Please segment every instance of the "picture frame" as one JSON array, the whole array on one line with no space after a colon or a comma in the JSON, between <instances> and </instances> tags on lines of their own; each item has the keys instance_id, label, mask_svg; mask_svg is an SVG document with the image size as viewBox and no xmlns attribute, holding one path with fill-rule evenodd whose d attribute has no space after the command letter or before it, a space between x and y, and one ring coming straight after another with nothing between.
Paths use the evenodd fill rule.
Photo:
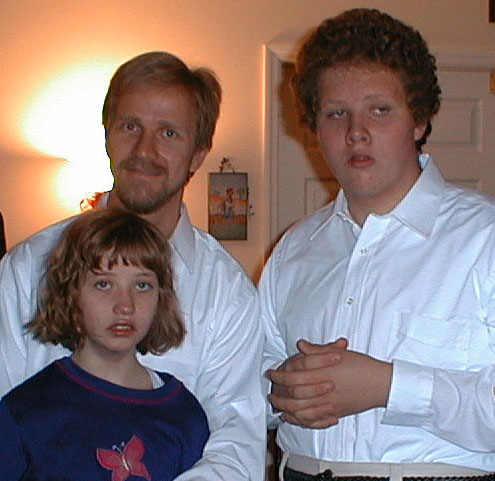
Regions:
<instances>
[{"instance_id":1,"label":"picture frame","mask_svg":"<svg viewBox=\"0 0 495 481\"><path fill-rule=\"evenodd\" d=\"M248 196L248 177L247 173L219 173L209 173L208 206L208 232L218 240L247 240Z\"/></svg>"}]
</instances>

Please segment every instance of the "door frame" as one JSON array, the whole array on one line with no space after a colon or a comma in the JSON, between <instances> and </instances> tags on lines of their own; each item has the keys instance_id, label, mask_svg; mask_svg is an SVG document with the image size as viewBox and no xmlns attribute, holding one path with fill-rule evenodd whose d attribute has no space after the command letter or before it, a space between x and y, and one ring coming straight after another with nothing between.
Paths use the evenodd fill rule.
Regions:
<instances>
[{"instance_id":1,"label":"door frame","mask_svg":"<svg viewBox=\"0 0 495 481\"><path fill-rule=\"evenodd\" d=\"M278 218L277 202L278 196L278 168L279 162L278 135L280 128L278 87L281 79L283 62L294 62L296 57L296 49L298 45L296 41L265 43L263 47L264 64L263 107L263 176L264 180L263 191L263 211L265 212L263 230L265 261L277 234ZM438 69L447 70L457 70L462 69L468 71L491 72L495 78L495 51L470 51L432 50Z\"/></svg>"}]
</instances>

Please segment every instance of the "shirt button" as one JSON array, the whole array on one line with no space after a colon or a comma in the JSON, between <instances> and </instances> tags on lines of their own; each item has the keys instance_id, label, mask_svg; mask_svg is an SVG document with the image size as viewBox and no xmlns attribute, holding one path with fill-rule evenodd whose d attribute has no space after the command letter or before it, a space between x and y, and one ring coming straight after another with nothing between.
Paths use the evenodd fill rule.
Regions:
<instances>
[{"instance_id":1,"label":"shirt button","mask_svg":"<svg viewBox=\"0 0 495 481\"><path fill-rule=\"evenodd\" d=\"M352 297L348 297L346 300L346 304L350 306L351 305L353 304L354 300L354 298Z\"/></svg>"},{"instance_id":2,"label":"shirt button","mask_svg":"<svg viewBox=\"0 0 495 481\"><path fill-rule=\"evenodd\" d=\"M364 255L368 253L368 249L366 248L361 248L361 251L360 251L362 255Z\"/></svg>"}]
</instances>

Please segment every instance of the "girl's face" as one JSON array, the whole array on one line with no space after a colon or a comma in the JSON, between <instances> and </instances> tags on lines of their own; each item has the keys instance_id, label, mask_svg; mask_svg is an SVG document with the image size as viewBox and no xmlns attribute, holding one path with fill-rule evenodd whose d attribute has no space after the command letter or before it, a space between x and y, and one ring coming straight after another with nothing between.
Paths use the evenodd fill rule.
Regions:
<instances>
[{"instance_id":1,"label":"girl's face","mask_svg":"<svg viewBox=\"0 0 495 481\"><path fill-rule=\"evenodd\" d=\"M80 351L84 356L92 355L100 358L134 356L137 344L143 339L154 321L159 297L159 288L157 276L154 272L141 266L126 265L121 260L110 269L102 268L95 272L89 271L81 286L79 296L79 306L82 312L82 317L86 335ZM103 257L102 266L108 265L107 258Z\"/></svg>"}]
</instances>

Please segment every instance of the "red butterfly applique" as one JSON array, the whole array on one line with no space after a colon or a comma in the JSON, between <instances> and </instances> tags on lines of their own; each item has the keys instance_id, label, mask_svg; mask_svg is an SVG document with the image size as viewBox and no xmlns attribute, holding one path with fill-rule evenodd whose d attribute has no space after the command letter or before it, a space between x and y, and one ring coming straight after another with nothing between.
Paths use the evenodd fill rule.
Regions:
<instances>
[{"instance_id":1,"label":"red butterfly applique","mask_svg":"<svg viewBox=\"0 0 495 481\"><path fill-rule=\"evenodd\" d=\"M141 439L134 435L127 444L122 443L123 447L113 446L112 450L102 449L97 449L96 454L97 459L101 466L113 471L111 481L125 481L131 474L143 477L147 480L151 481L151 477L145 466L141 461L145 451L144 445Z\"/></svg>"}]
</instances>

